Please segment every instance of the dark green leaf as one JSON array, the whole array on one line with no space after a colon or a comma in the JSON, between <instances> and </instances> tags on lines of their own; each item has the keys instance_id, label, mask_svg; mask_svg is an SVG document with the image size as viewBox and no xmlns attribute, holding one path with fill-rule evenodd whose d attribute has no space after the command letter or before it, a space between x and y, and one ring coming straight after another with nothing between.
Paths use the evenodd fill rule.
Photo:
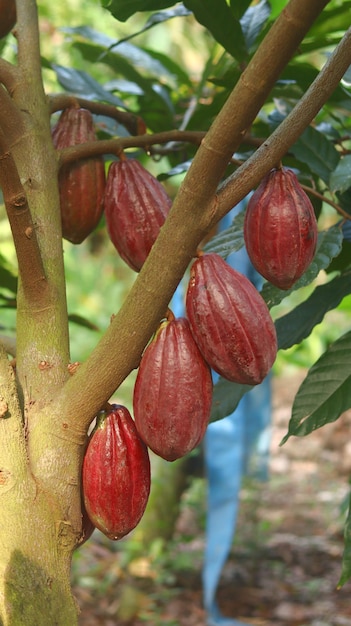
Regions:
<instances>
[{"instance_id":1,"label":"dark green leaf","mask_svg":"<svg viewBox=\"0 0 351 626\"><path fill-rule=\"evenodd\" d=\"M141 29L124 38L119 40L118 43L126 42L140 34L152 28L153 27L165 22L176 17L183 17L191 15L191 11L187 10L183 5L177 5L174 9L153 13Z\"/></svg>"},{"instance_id":2,"label":"dark green leaf","mask_svg":"<svg viewBox=\"0 0 351 626\"><path fill-rule=\"evenodd\" d=\"M173 176L185 173L187 172L190 166L192 161L191 160L184 162L183 162L179 164L170 170L157 176L158 180L162 181L167 179Z\"/></svg>"},{"instance_id":3,"label":"dark green leaf","mask_svg":"<svg viewBox=\"0 0 351 626\"><path fill-rule=\"evenodd\" d=\"M320 323L327 312L337 307L345 296L351 293L351 270L344 274L336 277L327 283L316 288L308 299L296 307L287 314L277 319L275 323L278 339L278 345L279 349L288 349L293 345L299 343L308 336L316 325Z\"/></svg>"},{"instance_id":4,"label":"dark green leaf","mask_svg":"<svg viewBox=\"0 0 351 626\"><path fill-rule=\"evenodd\" d=\"M235 17L235 18L240 19L246 11L251 3L252 0L230 0L230 7L232 12Z\"/></svg>"},{"instance_id":5,"label":"dark green leaf","mask_svg":"<svg viewBox=\"0 0 351 626\"><path fill-rule=\"evenodd\" d=\"M231 226L214 236L204 247L204 252L215 252L225 259L233 252L237 251L244 246L243 230L243 226L245 215L245 211L242 211L236 215Z\"/></svg>"},{"instance_id":6,"label":"dark green leaf","mask_svg":"<svg viewBox=\"0 0 351 626\"><path fill-rule=\"evenodd\" d=\"M68 317L69 321L93 331L99 331L99 330L98 326L97 326L84 317L77 314L69 314Z\"/></svg>"},{"instance_id":7,"label":"dark green leaf","mask_svg":"<svg viewBox=\"0 0 351 626\"><path fill-rule=\"evenodd\" d=\"M102 0L103 6L117 19L123 22L139 11L158 11L173 6L177 2L170 0Z\"/></svg>"},{"instance_id":8,"label":"dark green leaf","mask_svg":"<svg viewBox=\"0 0 351 626\"><path fill-rule=\"evenodd\" d=\"M289 290L281 290L274 286L269 282L265 282L262 289L261 294L269 307L270 308L277 305L288 295L294 291L311 283L317 276L319 271L328 267L332 259L338 255L341 249L343 237L340 226L336 225L328 229L319 233L317 248L315 256L306 272L303 275Z\"/></svg>"},{"instance_id":9,"label":"dark green leaf","mask_svg":"<svg viewBox=\"0 0 351 626\"><path fill-rule=\"evenodd\" d=\"M216 41L222 45L235 59L241 61L247 58L247 51L245 41L240 23L234 16L231 10L225 0L184 0L184 5L193 12L197 21L201 24L212 34Z\"/></svg>"},{"instance_id":10,"label":"dark green leaf","mask_svg":"<svg viewBox=\"0 0 351 626\"><path fill-rule=\"evenodd\" d=\"M253 386L233 383L221 377L220 377L214 386L213 393L212 406L210 418L210 421L217 421L231 414L236 408L242 396L250 390Z\"/></svg>"},{"instance_id":11,"label":"dark green leaf","mask_svg":"<svg viewBox=\"0 0 351 626\"><path fill-rule=\"evenodd\" d=\"M2 308L15 309L17 305L16 299L13 297L9 297L0 290L0 308Z\"/></svg>"},{"instance_id":12,"label":"dark green leaf","mask_svg":"<svg viewBox=\"0 0 351 626\"><path fill-rule=\"evenodd\" d=\"M149 75L164 79L173 80L173 72L169 72L163 64L153 55L139 46L124 41L118 42L88 27L67 28L67 31L86 39L94 45L89 45L89 43L80 41L75 42L74 47L77 48L86 59L92 62L104 62L113 66L112 58L115 58L114 63L116 67L116 60L122 58L128 61L129 65L137 70L142 70ZM117 69L119 74L123 74L123 68Z\"/></svg>"},{"instance_id":13,"label":"dark green leaf","mask_svg":"<svg viewBox=\"0 0 351 626\"><path fill-rule=\"evenodd\" d=\"M336 588L339 589L351 578L351 493L349 499L348 509L348 513L347 517L345 521L344 530L344 549L342 561L342 569L340 579Z\"/></svg>"},{"instance_id":14,"label":"dark green leaf","mask_svg":"<svg viewBox=\"0 0 351 626\"><path fill-rule=\"evenodd\" d=\"M15 295L17 294L17 277L8 265L7 261L0 253L0 287L6 289L10 292Z\"/></svg>"},{"instance_id":15,"label":"dark green leaf","mask_svg":"<svg viewBox=\"0 0 351 626\"><path fill-rule=\"evenodd\" d=\"M271 20L275 19L281 12L288 3L289 0L270 0L271 8L272 6Z\"/></svg>"},{"instance_id":16,"label":"dark green leaf","mask_svg":"<svg viewBox=\"0 0 351 626\"><path fill-rule=\"evenodd\" d=\"M144 52L148 54L150 58L157 60L163 69L163 75L167 78L170 83L175 85L177 89L182 84L186 85L191 88L193 88L193 84L190 77L184 69L180 65L175 62L175 60L164 54L151 49L144 48ZM174 79L175 79L176 77L176 83Z\"/></svg>"},{"instance_id":17,"label":"dark green leaf","mask_svg":"<svg viewBox=\"0 0 351 626\"><path fill-rule=\"evenodd\" d=\"M269 16L271 11L269 3L265 0L261 0L259 3L253 6L249 7L241 19L240 22L245 40L247 49L250 49L254 44Z\"/></svg>"},{"instance_id":18,"label":"dark green leaf","mask_svg":"<svg viewBox=\"0 0 351 626\"><path fill-rule=\"evenodd\" d=\"M332 33L338 31L342 34L350 24L351 0L344 0L339 3L330 3L320 14L311 27L308 34L308 38L313 38L324 34L328 37Z\"/></svg>"},{"instance_id":19,"label":"dark green leaf","mask_svg":"<svg viewBox=\"0 0 351 626\"><path fill-rule=\"evenodd\" d=\"M348 155L341 158L335 170L331 173L330 180L330 190L334 192L337 191L341 192L345 192L351 185L351 155Z\"/></svg>"},{"instance_id":20,"label":"dark green leaf","mask_svg":"<svg viewBox=\"0 0 351 626\"><path fill-rule=\"evenodd\" d=\"M124 103L118 98L114 96L107 91L86 72L53 64L52 63L52 68L55 72L59 82L67 91L91 100L97 100L109 103L120 107L125 108Z\"/></svg>"},{"instance_id":21,"label":"dark green leaf","mask_svg":"<svg viewBox=\"0 0 351 626\"><path fill-rule=\"evenodd\" d=\"M291 436L304 436L328 423L334 422L342 413L351 407L351 361L350 357L351 345L351 330L332 343L329 348L310 369L305 379L302 383L295 397L287 435L282 439L282 445Z\"/></svg>"},{"instance_id":22,"label":"dark green leaf","mask_svg":"<svg viewBox=\"0 0 351 626\"><path fill-rule=\"evenodd\" d=\"M323 134L314 128L310 126L303 132L298 141L289 149L300 162L307 164L313 173L317 174L326 184L329 184L329 179L331 174L335 169L338 163L340 157L332 142Z\"/></svg>"}]
</instances>

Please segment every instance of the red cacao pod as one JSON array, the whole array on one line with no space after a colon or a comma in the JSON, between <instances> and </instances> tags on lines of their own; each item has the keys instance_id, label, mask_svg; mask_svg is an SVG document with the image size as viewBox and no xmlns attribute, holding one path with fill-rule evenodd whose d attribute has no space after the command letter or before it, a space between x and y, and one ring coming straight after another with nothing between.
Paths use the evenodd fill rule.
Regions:
<instances>
[{"instance_id":1,"label":"red cacao pod","mask_svg":"<svg viewBox=\"0 0 351 626\"><path fill-rule=\"evenodd\" d=\"M123 406L114 404L108 412L103 412L99 415L95 429L91 435L83 461L83 468L82 479L84 504L88 515L92 523L109 538L116 540L121 538L130 532L139 522L144 512L148 500L150 488L150 466L148 450L138 435L134 422L127 408Z\"/></svg>"},{"instance_id":2,"label":"red cacao pod","mask_svg":"<svg viewBox=\"0 0 351 626\"><path fill-rule=\"evenodd\" d=\"M198 445L205 433L210 414L212 399L212 379L210 369L204 360L192 336L188 321L184 318L176 319L172 318L162 322L154 338L144 351L140 364L134 388L133 407L136 426L141 437L152 451L166 460L171 461L184 456Z\"/></svg>"},{"instance_id":3,"label":"red cacao pod","mask_svg":"<svg viewBox=\"0 0 351 626\"><path fill-rule=\"evenodd\" d=\"M136 272L140 270L155 241L171 207L171 200L161 183L135 159L124 159L112 162L109 168L106 185L104 203L106 221L109 237L123 260Z\"/></svg>"},{"instance_id":4,"label":"red cacao pod","mask_svg":"<svg viewBox=\"0 0 351 626\"><path fill-rule=\"evenodd\" d=\"M244 238L248 254L252 263L258 272L265 278L280 289L289 289L300 277L306 270L312 261L315 251L318 237L317 224L312 204L293 171L285 168L271 170L250 198L245 215L244 226Z\"/></svg>"},{"instance_id":5,"label":"red cacao pod","mask_svg":"<svg viewBox=\"0 0 351 626\"><path fill-rule=\"evenodd\" d=\"M192 333L205 359L214 370L228 380L239 383L254 385L260 383L268 373L276 357L277 347L276 331L266 303L248 278L231 267L218 254L210 253L199 256L191 266L189 282L186 297L186 310Z\"/></svg>"},{"instance_id":6,"label":"red cacao pod","mask_svg":"<svg viewBox=\"0 0 351 626\"><path fill-rule=\"evenodd\" d=\"M16 21L16 5L15 0L0 0L0 38L4 37L12 30L15 25Z\"/></svg>"},{"instance_id":7,"label":"red cacao pod","mask_svg":"<svg viewBox=\"0 0 351 626\"><path fill-rule=\"evenodd\" d=\"M105 173L103 157L91 157L63 166L60 171L59 176L60 203L61 211L62 233L63 237L75 244L81 243L96 227L101 217L103 210L103 196L105 185ZM92 114L86 109L70 107L64 110L52 132L53 143L56 148L60 149L80 144L97 139L93 124Z\"/></svg>"}]
</instances>

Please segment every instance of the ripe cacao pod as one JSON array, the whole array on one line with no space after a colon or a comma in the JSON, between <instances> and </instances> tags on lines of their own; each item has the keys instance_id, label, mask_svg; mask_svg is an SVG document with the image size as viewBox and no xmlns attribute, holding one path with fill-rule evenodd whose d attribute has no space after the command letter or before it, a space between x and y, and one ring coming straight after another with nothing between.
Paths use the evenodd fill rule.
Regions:
<instances>
[{"instance_id":1,"label":"ripe cacao pod","mask_svg":"<svg viewBox=\"0 0 351 626\"><path fill-rule=\"evenodd\" d=\"M92 523L110 539L117 540L129 533L139 522L144 512L148 500L150 488L150 466L148 450L138 434L133 420L127 408L120 405L113 404L108 412L101 412L98 417L96 426L90 438L83 460L82 480L84 504L88 515Z\"/></svg>"},{"instance_id":2,"label":"ripe cacao pod","mask_svg":"<svg viewBox=\"0 0 351 626\"><path fill-rule=\"evenodd\" d=\"M172 315L166 321L162 322L152 341L144 351L140 364L134 388L133 407L136 426L141 437L151 450L169 462L184 456L198 445L205 433L210 414L212 399L212 379L210 369L204 360L192 336L187 318L176 318Z\"/></svg>"},{"instance_id":3,"label":"ripe cacao pod","mask_svg":"<svg viewBox=\"0 0 351 626\"><path fill-rule=\"evenodd\" d=\"M244 223L244 238L248 254L252 263L258 272L265 278L280 289L289 289L301 276L306 270L312 261L315 251L318 237L317 224L313 207L311 202L301 186L294 172L288 168L272 169L261 183L248 202Z\"/></svg>"},{"instance_id":4,"label":"ripe cacao pod","mask_svg":"<svg viewBox=\"0 0 351 626\"><path fill-rule=\"evenodd\" d=\"M161 183L135 159L124 159L112 162L108 172L104 200L104 205L107 228L111 240L121 257L135 272L140 270L155 241L171 207L171 200Z\"/></svg>"},{"instance_id":5,"label":"ripe cacao pod","mask_svg":"<svg viewBox=\"0 0 351 626\"><path fill-rule=\"evenodd\" d=\"M0 38L4 37L12 30L15 25L16 21L16 5L15 0L0 0Z\"/></svg>"},{"instance_id":6,"label":"ripe cacao pod","mask_svg":"<svg viewBox=\"0 0 351 626\"><path fill-rule=\"evenodd\" d=\"M105 185L105 173L103 157L90 157L62 167L59 173L59 181L62 233L63 237L75 244L81 243L96 227L101 217L103 210L103 196ZM64 110L52 132L53 141L55 148L60 149L80 144L97 139L93 124L92 114L86 109L70 107Z\"/></svg>"},{"instance_id":7,"label":"ripe cacao pod","mask_svg":"<svg viewBox=\"0 0 351 626\"><path fill-rule=\"evenodd\" d=\"M217 253L207 253L198 257L192 264L186 298L186 310L192 333L205 359L214 370L225 378L233 382L254 385L260 383L268 373L275 360L277 351L277 341L275 328L267 306L262 297L247 277L232 268Z\"/></svg>"}]
</instances>

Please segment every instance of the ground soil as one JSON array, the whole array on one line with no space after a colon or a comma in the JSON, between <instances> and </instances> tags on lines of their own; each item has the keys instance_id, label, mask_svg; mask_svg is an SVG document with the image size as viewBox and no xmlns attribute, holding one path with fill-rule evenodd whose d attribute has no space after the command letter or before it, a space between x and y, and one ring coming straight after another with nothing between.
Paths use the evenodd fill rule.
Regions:
<instances>
[{"instance_id":1,"label":"ground soil","mask_svg":"<svg viewBox=\"0 0 351 626\"><path fill-rule=\"evenodd\" d=\"M293 398L303 374L295 374L277 378L273 382L273 432L269 482L265 484L245 484L241 494L240 510L235 540L220 583L218 601L223 613L253 626L351 626L351 582L337 590L343 551L343 527L351 467L351 415L347 413L335 423L315 432L307 437L290 439L282 448L278 444L286 432ZM206 620L202 605L201 578L201 564L204 541L204 504L200 501L205 488L199 482L196 495L184 502L174 538L167 548L165 556L154 544L143 558L132 559L128 542L109 542L98 532L81 548L74 561L73 576L74 593L81 608L80 626L205 626Z\"/></svg>"}]
</instances>

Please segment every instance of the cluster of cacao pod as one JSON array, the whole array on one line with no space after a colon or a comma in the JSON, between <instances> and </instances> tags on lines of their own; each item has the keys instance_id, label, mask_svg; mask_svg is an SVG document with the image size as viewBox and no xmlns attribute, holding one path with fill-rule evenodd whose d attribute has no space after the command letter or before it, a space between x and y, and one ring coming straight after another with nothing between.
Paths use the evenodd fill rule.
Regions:
<instances>
[{"instance_id":1,"label":"cluster of cacao pod","mask_svg":"<svg viewBox=\"0 0 351 626\"><path fill-rule=\"evenodd\" d=\"M185 305L187 318L169 319L163 322L142 357L134 389L133 407L137 429L145 443L157 454L171 461L184 455L196 446L204 435L211 407L211 383L209 373L209 367L228 380L241 384L252 385L260 384L269 372L276 358L277 342L275 327L266 303L248 278L232 268L216 253L200 254L191 267ZM315 253L317 238L317 224L312 204L300 185L294 171L279 167L270 171L250 199L245 216L244 235L247 250L253 264L259 273L281 289L289 289L308 268ZM193 354L192 359L187 359L185 352Z\"/></svg>"},{"instance_id":2,"label":"cluster of cacao pod","mask_svg":"<svg viewBox=\"0 0 351 626\"><path fill-rule=\"evenodd\" d=\"M112 405L99 415L83 460L83 542L96 527L111 539L119 539L131 531L141 519L147 503L150 487L150 465L148 449L170 462L187 454L201 442L210 418L213 387L211 369L232 382L247 385L257 385L267 376L276 358L277 342L275 327L268 308L261 295L247 277L235 270L219 254L200 251L191 266L185 301L186 316L176 319L170 309L142 355L135 383L133 397L134 421L126 407ZM140 270L170 210L171 200L162 186L139 162L122 156L110 165L106 181L101 172L101 160L93 158L62 170L61 205L64 236L75 243L82 241L94 228L104 209L109 236L122 259L135 271ZM306 269L311 261L316 247L317 229L313 208L292 171L281 168L270 171L251 198L245 216L244 237L249 256L260 274L282 289L288 289ZM66 124L76 124L76 138L67 142L56 127L53 132L54 144L59 148L93 139L87 129L92 127L91 115L79 109L66 110ZM90 179L93 185L100 181L99 194L94 199L95 212L85 204L77 208L85 229L75 221L73 207L78 205L79 194L75 195L74 184L78 186L84 179L84 169L90 167Z\"/></svg>"},{"instance_id":3,"label":"cluster of cacao pod","mask_svg":"<svg viewBox=\"0 0 351 626\"><path fill-rule=\"evenodd\" d=\"M80 243L96 228L104 211L109 236L121 258L135 271L140 270L170 210L171 199L160 182L135 159L129 159L121 152L119 160L111 162L106 178L103 158L99 156L76 160L61 167L59 175L59 182L62 236L76 245ZM93 116L87 109L71 106L63 111L52 131L53 144L57 150L72 147L97 139L93 123Z\"/></svg>"}]
</instances>

